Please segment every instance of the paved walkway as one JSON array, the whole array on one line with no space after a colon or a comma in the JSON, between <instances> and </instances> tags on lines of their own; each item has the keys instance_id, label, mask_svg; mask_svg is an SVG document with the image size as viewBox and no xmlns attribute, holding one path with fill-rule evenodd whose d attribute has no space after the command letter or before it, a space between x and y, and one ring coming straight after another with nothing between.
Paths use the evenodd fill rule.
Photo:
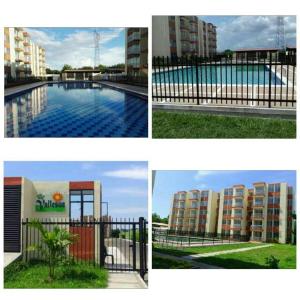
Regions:
<instances>
[{"instance_id":1,"label":"paved walkway","mask_svg":"<svg viewBox=\"0 0 300 300\"><path fill-rule=\"evenodd\" d=\"M256 246L252 247L242 248L230 250L219 251L207 253L198 254L188 255L183 257L183 258L188 259L194 259L204 257L208 257L220 255L225 254L229 254L233 253L242 252L259 249L274 246L271 244L269 244L267 245Z\"/></svg>"},{"instance_id":2,"label":"paved walkway","mask_svg":"<svg viewBox=\"0 0 300 300\"><path fill-rule=\"evenodd\" d=\"M5 96L9 96L9 95L17 93L30 89L43 85L48 82L36 82L34 83L26 84L14 87L6 88L5 89Z\"/></svg>"},{"instance_id":3,"label":"paved walkway","mask_svg":"<svg viewBox=\"0 0 300 300\"><path fill-rule=\"evenodd\" d=\"M203 263L197 262L187 256L183 257L179 257L167 254L165 254L153 251L153 254L162 258L170 259L173 260L186 262L191 264L193 269L223 269L220 267Z\"/></svg>"},{"instance_id":4,"label":"paved walkway","mask_svg":"<svg viewBox=\"0 0 300 300\"><path fill-rule=\"evenodd\" d=\"M21 253L7 252L5 253L4 254L4 267L8 266L8 265L14 261L20 256L21 256Z\"/></svg>"},{"instance_id":5,"label":"paved walkway","mask_svg":"<svg viewBox=\"0 0 300 300\"><path fill-rule=\"evenodd\" d=\"M142 96L147 98L148 100L148 89L147 87L128 85L130 84L123 84L114 82L104 81L98 81L102 84L119 89L120 89L131 92L136 93Z\"/></svg>"},{"instance_id":6,"label":"paved walkway","mask_svg":"<svg viewBox=\"0 0 300 300\"><path fill-rule=\"evenodd\" d=\"M145 289L148 287L147 286L138 273L134 272L109 272L108 287L108 288L115 289Z\"/></svg>"}]
</instances>

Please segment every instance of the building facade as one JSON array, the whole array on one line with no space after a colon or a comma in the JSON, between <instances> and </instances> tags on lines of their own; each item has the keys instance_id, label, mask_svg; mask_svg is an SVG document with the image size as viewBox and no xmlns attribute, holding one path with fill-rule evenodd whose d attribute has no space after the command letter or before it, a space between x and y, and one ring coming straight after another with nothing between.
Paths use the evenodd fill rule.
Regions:
<instances>
[{"instance_id":1,"label":"building facade","mask_svg":"<svg viewBox=\"0 0 300 300\"><path fill-rule=\"evenodd\" d=\"M193 190L188 192L184 191L178 192L173 195L169 219L169 229L177 231L185 231L236 237L254 241L287 243L291 241L291 235L293 224L292 213L293 215L293 188L286 183L272 183L258 182L253 184L253 187L248 188L241 184L235 185L222 189L219 194L211 190L205 191Z\"/></svg>"},{"instance_id":2,"label":"building facade","mask_svg":"<svg viewBox=\"0 0 300 300\"><path fill-rule=\"evenodd\" d=\"M129 75L136 76L148 76L148 28L126 28L125 41L126 39L125 58L125 73Z\"/></svg>"},{"instance_id":3,"label":"building facade","mask_svg":"<svg viewBox=\"0 0 300 300\"><path fill-rule=\"evenodd\" d=\"M102 197L102 190L100 182L96 181L80 181L76 182L72 181L32 181L23 177L4 177L4 248L5 252L20 252L22 243L22 220L35 218L39 219L43 219L47 218L48 221L67 220L87 221L91 218L99 219L102 215L101 209Z\"/></svg>"},{"instance_id":4,"label":"building facade","mask_svg":"<svg viewBox=\"0 0 300 300\"><path fill-rule=\"evenodd\" d=\"M4 27L4 67L5 77L7 80L12 79L21 79L31 77L44 77L46 74L45 49L35 44L30 40L30 34L21 27Z\"/></svg>"},{"instance_id":5,"label":"building facade","mask_svg":"<svg viewBox=\"0 0 300 300\"><path fill-rule=\"evenodd\" d=\"M214 56L217 51L217 37L216 26L211 23L207 23L201 20L196 16L153 16L152 23L152 52L153 56L179 56L177 57L194 55L204 57Z\"/></svg>"},{"instance_id":6,"label":"building facade","mask_svg":"<svg viewBox=\"0 0 300 300\"><path fill-rule=\"evenodd\" d=\"M169 229L177 231L200 232L210 233L214 233L216 229L216 224L218 209L217 211L218 199L218 194L210 190L192 190L187 192L183 191L175 193L173 197L172 202L169 220Z\"/></svg>"}]
</instances>

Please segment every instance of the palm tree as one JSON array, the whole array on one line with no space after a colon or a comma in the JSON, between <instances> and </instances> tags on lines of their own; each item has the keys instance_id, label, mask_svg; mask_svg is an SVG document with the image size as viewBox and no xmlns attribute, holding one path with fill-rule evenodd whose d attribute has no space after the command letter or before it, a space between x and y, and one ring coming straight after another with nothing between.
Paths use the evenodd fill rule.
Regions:
<instances>
[{"instance_id":1,"label":"palm tree","mask_svg":"<svg viewBox=\"0 0 300 300\"><path fill-rule=\"evenodd\" d=\"M42 252L48 263L49 271L49 281L53 280L55 273L55 267L60 260L66 255L66 251L67 247L73 243L78 239L78 235L73 234L64 229L62 229L57 226L54 227L52 231L45 229L42 224L39 220L35 219L29 223L29 226L36 229L40 232L41 236L42 245L32 245L26 250L31 251L38 250Z\"/></svg>"}]
</instances>

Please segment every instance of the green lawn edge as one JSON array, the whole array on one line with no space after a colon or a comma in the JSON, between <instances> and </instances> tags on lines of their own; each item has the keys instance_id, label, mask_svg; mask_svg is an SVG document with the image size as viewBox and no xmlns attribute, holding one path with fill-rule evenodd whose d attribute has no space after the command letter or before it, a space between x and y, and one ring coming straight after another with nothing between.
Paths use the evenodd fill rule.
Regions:
<instances>
[{"instance_id":1,"label":"green lawn edge","mask_svg":"<svg viewBox=\"0 0 300 300\"><path fill-rule=\"evenodd\" d=\"M152 137L155 138L235 138L296 138L296 120L290 120L274 118L267 118L217 115L201 113L182 112L153 111L152 128Z\"/></svg>"}]
</instances>

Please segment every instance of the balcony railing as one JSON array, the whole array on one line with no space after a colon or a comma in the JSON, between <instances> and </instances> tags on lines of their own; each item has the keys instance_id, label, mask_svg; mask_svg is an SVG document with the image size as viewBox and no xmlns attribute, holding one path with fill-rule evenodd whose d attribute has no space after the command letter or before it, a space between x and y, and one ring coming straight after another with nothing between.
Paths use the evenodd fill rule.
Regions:
<instances>
[{"instance_id":1,"label":"balcony railing","mask_svg":"<svg viewBox=\"0 0 300 300\"><path fill-rule=\"evenodd\" d=\"M128 37L127 41L130 42L136 40L140 40L141 37L139 32L135 32L130 35Z\"/></svg>"},{"instance_id":2,"label":"balcony railing","mask_svg":"<svg viewBox=\"0 0 300 300\"><path fill-rule=\"evenodd\" d=\"M261 225L253 225L250 227L252 231L262 231L263 230L263 226Z\"/></svg>"}]
</instances>

